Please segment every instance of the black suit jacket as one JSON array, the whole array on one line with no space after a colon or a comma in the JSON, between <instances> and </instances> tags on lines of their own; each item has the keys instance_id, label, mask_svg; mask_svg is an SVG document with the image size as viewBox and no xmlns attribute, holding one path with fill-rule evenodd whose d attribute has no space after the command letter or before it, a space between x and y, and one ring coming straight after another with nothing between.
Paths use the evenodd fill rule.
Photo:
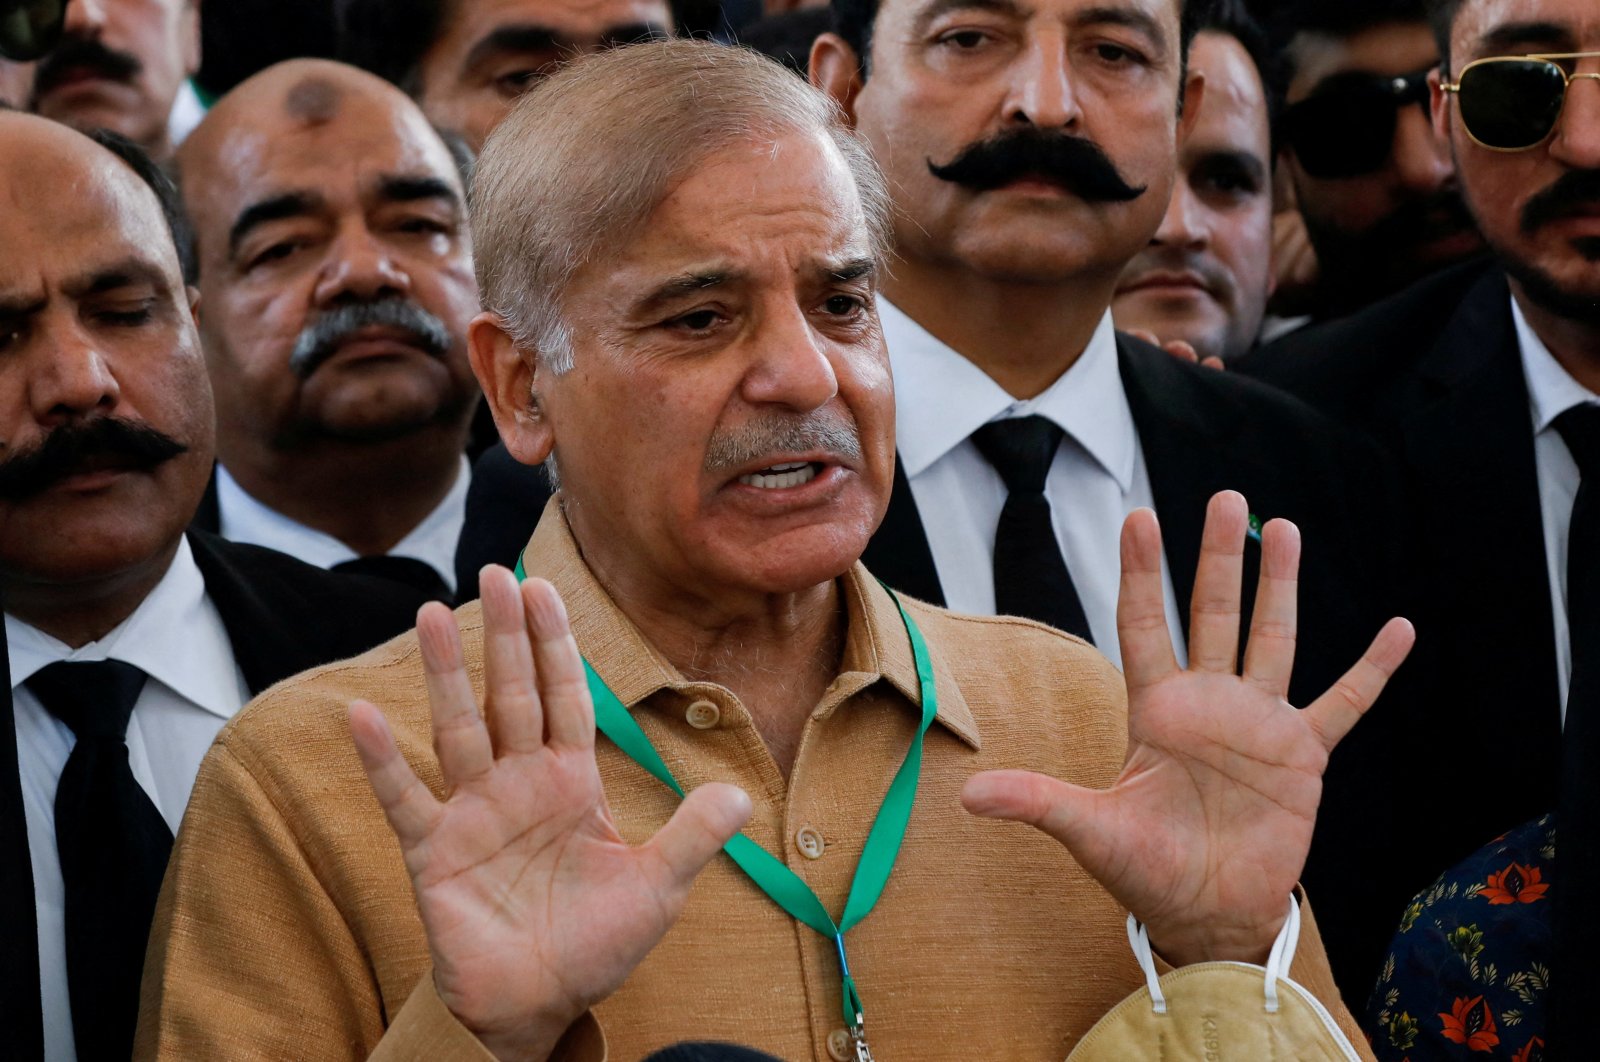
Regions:
<instances>
[{"instance_id":1,"label":"black suit jacket","mask_svg":"<svg viewBox=\"0 0 1600 1062\"><path fill-rule=\"evenodd\" d=\"M1403 754L1402 802L1393 813L1407 825L1389 872L1405 874L1417 889L1502 832L1554 809L1558 790L1560 727L1555 645L1529 401L1505 277L1496 267L1475 263L1442 273L1352 318L1298 333L1253 355L1241 367L1366 430L1390 453L1410 500L1410 524L1405 528L1408 605L1420 636L1409 679L1419 694L1408 698L1394 738Z\"/></svg>"},{"instance_id":2,"label":"black suit jacket","mask_svg":"<svg viewBox=\"0 0 1600 1062\"><path fill-rule=\"evenodd\" d=\"M1255 381L1189 364L1127 336L1118 336L1120 371L1144 452L1185 631L1207 502L1220 489L1239 490L1262 519L1285 517L1300 525L1305 545L1301 582L1301 633L1291 699L1308 704L1355 662L1390 610L1383 589L1392 584L1395 561L1388 519L1395 505L1373 444L1337 426L1302 403ZM1382 781L1359 777L1349 764L1369 767L1386 749L1382 727L1367 721L1333 755L1312 858L1305 875L1337 974L1356 1003L1364 1002L1379 955L1409 894L1365 886L1350 856L1380 856L1390 839L1372 825L1389 807ZM528 539L551 492L541 471L520 465L500 446L486 452L475 468L458 562L459 584L468 595L484 563L512 564ZM909 483L897 467L889 510L862 558L873 572L901 592L942 606L944 593ZM1248 618L1259 570L1259 550L1253 546L1246 553L1245 614Z\"/></svg>"},{"instance_id":3,"label":"black suit jacket","mask_svg":"<svg viewBox=\"0 0 1600 1062\"><path fill-rule=\"evenodd\" d=\"M274 551L225 541L206 532L192 529L187 536L208 593L226 628L237 664L252 694L310 668L359 654L410 628L424 596L389 581L326 572ZM18 771L9 679L6 680L0 725L0 1027L6 1028L15 1058L35 1058L43 1055L33 883Z\"/></svg>"}]
</instances>

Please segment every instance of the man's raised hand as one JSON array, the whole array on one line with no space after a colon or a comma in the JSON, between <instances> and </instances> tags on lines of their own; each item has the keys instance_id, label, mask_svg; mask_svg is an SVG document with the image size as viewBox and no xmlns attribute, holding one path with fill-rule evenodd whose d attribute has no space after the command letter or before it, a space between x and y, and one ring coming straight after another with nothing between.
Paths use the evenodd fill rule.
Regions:
<instances>
[{"instance_id":1,"label":"man's raised hand","mask_svg":"<svg viewBox=\"0 0 1600 1062\"><path fill-rule=\"evenodd\" d=\"M1189 669L1177 667L1164 612L1160 534L1153 512L1140 509L1124 523L1118 621L1129 704L1129 747L1123 771L1110 789L1098 792L1029 771L988 772L970 778L962 797L976 814L1027 822L1053 835L1148 929L1153 946L1173 964L1228 959L1261 963L1285 918L1285 903L1306 861L1329 753L1376 699L1415 641L1409 622L1392 619L1341 681L1301 712L1286 701L1295 648L1299 533L1292 523L1272 520L1263 530L1261 576L1241 675L1237 663L1242 571L1248 515L1243 497L1228 491L1211 499L1191 607Z\"/></svg>"},{"instance_id":2,"label":"man's raised hand","mask_svg":"<svg viewBox=\"0 0 1600 1062\"><path fill-rule=\"evenodd\" d=\"M432 711L434 746L445 778L446 800L437 799L401 755L383 714L361 700L349 708L353 737L368 778L404 853L431 951L437 990L448 1008L501 1059L544 1059L573 1020L616 989L679 917L693 879L745 822L751 807L748 795L729 785L706 785L695 790L648 844L630 848L613 826L596 765L594 715L581 659L555 588L538 579L520 586L505 568L489 567L481 577L486 701L482 716L465 666L455 617L443 605L429 604L418 613L418 632Z\"/></svg>"}]
</instances>

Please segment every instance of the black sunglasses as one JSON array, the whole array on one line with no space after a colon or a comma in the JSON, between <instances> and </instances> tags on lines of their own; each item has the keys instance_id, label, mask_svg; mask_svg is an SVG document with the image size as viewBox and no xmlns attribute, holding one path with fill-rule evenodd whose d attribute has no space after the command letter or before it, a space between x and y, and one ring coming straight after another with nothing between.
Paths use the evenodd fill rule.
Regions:
<instances>
[{"instance_id":1,"label":"black sunglasses","mask_svg":"<svg viewBox=\"0 0 1600 1062\"><path fill-rule=\"evenodd\" d=\"M31 61L42 57L55 47L60 38L65 18L67 0L0 0L0 57L16 61Z\"/></svg>"},{"instance_id":2,"label":"black sunglasses","mask_svg":"<svg viewBox=\"0 0 1600 1062\"><path fill-rule=\"evenodd\" d=\"M1561 114L1571 82L1584 79L1600 81L1600 73L1572 74L1556 60L1572 61L1585 58L1600 58L1600 52L1543 54L1479 59L1466 65L1455 82L1441 83L1442 91L1456 95L1463 126L1470 137L1481 146L1498 151L1514 152L1536 147L1551 135Z\"/></svg>"},{"instance_id":3,"label":"black sunglasses","mask_svg":"<svg viewBox=\"0 0 1600 1062\"><path fill-rule=\"evenodd\" d=\"M1307 98L1283 110L1279 127L1280 141L1290 149L1306 173L1317 178L1345 178L1371 173L1383 168L1391 156L1399 110L1408 105L1418 105L1426 116L1429 96L1426 70L1402 76L1389 77L1352 71L1328 78Z\"/></svg>"}]
</instances>

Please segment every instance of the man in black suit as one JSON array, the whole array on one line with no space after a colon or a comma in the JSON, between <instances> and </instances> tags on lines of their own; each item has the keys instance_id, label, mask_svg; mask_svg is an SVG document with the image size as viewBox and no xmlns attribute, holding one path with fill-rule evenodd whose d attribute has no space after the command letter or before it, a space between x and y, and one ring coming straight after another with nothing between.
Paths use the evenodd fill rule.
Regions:
<instances>
[{"instance_id":1,"label":"man in black suit","mask_svg":"<svg viewBox=\"0 0 1600 1062\"><path fill-rule=\"evenodd\" d=\"M173 189L132 144L102 135L101 143L39 118L0 112L0 204L0 319L0 583L9 653L9 709L0 725L0 1011L14 1056L93 1059L129 1057L146 936L165 862L200 761L219 728L255 693L302 670L363 651L408 627L422 596L386 582L333 575L268 550L234 545L200 532L186 532L212 468L214 413L194 318L195 299L181 279Z\"/></svg>"},{"instance_id":2,"label":"man in black suit","mask_svg":"<svg viewBox=\"0 0 1600 1062\"><path fill-rule=\"evenodd\" d=\"M834 6L843 36L825 35L812 52L811 77L842 105L882 163L895 197L895 252L878 307L893 366L899 460L889 511L863 558L870 569L901 591L966 612L1022 614L1089 638L1115 661L1119 529L1129 510L1150 505L1162 519L1170 632L1182 651L1207 500L1218 490L1240 490L1260 519L1291 518L1321 553L1301 570L1303 628L1293 698L1331 683L1376 619L1387 542L1365 525L1384 504L1367 448L1300 403L1249 381L1189 363L1112 330L1109 307L1121 270L1155 235L1175 180L1183 42L1194 14L1176 1L1112 10L1094 0L1050 0L1018 8L924 0L857 1ZM1375 962L1397 910L1373 918L1345 860L1373 817L1382 793L1343 777L1340 754L1334 759L1307 877L1337 972L1358 970L1345 986L1372 979L1357 953ZM539 487L503 481L507 460L498 454L482 462L469 512L531 504ZM484 559L510 563L532 529L526 509ZM1260 553L1252 544L1241 558L1250 586ZM1190 78L1184 116L1200 103L1200 79ZM1352 749L1374 743L1382 728L1362 728ZM1376 925L1363 939L1352 928Z\"/></svg>"},{"instance_id":3,"label":"man in black suit","mask_svg":"<svg viewBox=\"0 0 1600 1062\"><path fill-rule=\"evenodd\" d=\"M1446 63L1432 79L1434 125L1452 146L1464 196L1495 256L1492 263L1456 267L1354 317L1285 339L1255 355L1244 369L1305 397L1380 439L1403 471L1415 521L1406 531L1417 598L1418 659L1412 667L1429 682L1429 697L1403 720L1409 836L1395 856L1415 867L1416 887L1503 832L1556 808L1561 838L1592 838L1600 824L1592 779L1600 702L1600 495L1600 145L1600 25L1588 0L1462 0L1439 4L1435 26ZM1578 839L1559 848L1557 897L1592 896L1600 868L1579 858L1600 847ZM1586 961L1597 944L1592 905L1561 927L1557 940L1577 943ZM1556 974L1571 984L1587 961Z\"/></svg>"}]
</instances>

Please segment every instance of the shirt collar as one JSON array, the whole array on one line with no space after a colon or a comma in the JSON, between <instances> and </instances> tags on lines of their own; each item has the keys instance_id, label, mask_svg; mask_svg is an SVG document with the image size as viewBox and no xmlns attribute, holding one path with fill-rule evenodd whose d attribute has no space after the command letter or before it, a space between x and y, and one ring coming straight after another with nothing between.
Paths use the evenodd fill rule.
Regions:
<instances>
[{"instance_id":1,"label":"shirt collar","mask_svg":"<svg viewBox=\"0 0 1600 1062\"><path fill-rule=\"evenodd\" d=\"M272 509L247 493L220 463L216 468L219 527L223 539L273 549L325 569L358 558L358 554L339 539L300 523ZM456 589L455 553L465 519L465 507L471 479L471 464L464 455L455 482L441 502L388 553L392 556L420 559L436 571L453 594Z\"/></svg>"},{"instance_id":2,"label":"shirt collar","mask_svg":"<svg viewBox=\"0 0 1600 1062\"><path fill-rule=\"evenodd\" d=\"M1047 389L1033 399L1017 400L975 364L938 339L880 295L877 306L889 353L896 395L896 446L907 477L915 478L985 424L995 420L1041 414L1068 433L1126 492L1132 488L1137 454L1137 432L1120 376L1114 326L1107 310L1079 359Z\"/></svg>"},{"instance_id":3,"label":"shirt collar","mask_svg":"<svg viewBox=\"0 0 1600 1062\"><path fill-rule=\"evenodd\" d=\"M1555 420L1570 408L1586 403L1600 402L1600 396L1589 391L1566 371L1527 321L1514 296L1510 301L1526 380L1535 436L1550 430Z\"/></svg>"},{"instance_id":4,"label":"shirt collar","mask_svg":"<svg viewBox=\"0 0 1600 1062\"><path fill-rule=\"evenodd\" d=\"M560 506L560 495L551 499L523 555L526 573L549 580L562 596L579 649L619 700L631 709L664 688L682 692L692 685L646 638L618 606L585 563ZM908 637L895 600L858 562L840 580L842 595L847 612L847 628L840 674L866 673L871 681L884 678L913 705L921 707L920 683ZM978 728L967 703L936 646L930 644L938 703L936 719L959 738L976 748L979 744Z\"/></svg>"},{"instance_id":5,"label":"shirt collar","mask_svg":"<svg viewBox=\"0 0 1600 1062\"><path fill-rule=\"evenodd\" d=\"M48 665L61 661L84 662L116 660L134 665L187 700L224 720L231 718L242 704L242 692L228 632L206 594L204 581L185 536L162 579L124 622L100 639L75 649L9 614L4 617L10 653L10 679L13 690Z\"/></svg>"}]
</instances>

